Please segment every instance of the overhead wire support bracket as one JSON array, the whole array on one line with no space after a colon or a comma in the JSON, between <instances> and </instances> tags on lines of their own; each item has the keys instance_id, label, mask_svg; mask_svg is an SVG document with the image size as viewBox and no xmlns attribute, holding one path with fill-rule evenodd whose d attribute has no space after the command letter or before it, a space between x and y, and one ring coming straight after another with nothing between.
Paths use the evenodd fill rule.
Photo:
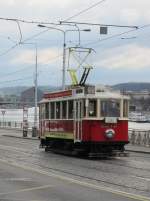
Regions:
<instances>
[{"instance_id":1,"label":"overhead wire support bracket","mask_svg":"<svg viewBox=\"0 0 150 201\"><path fill-rule=\"evenodd\" d=\"M111 24L104 24L96 23L84 22L70 21L59 21L61 25L62 24L74 24L74 25L76 24L80 25L84 25L99 26L113 27L124 28L131 28L134 29L132 28L137 29L140 27L136 26L123 25Z\"/></svg>"}]
</instances>

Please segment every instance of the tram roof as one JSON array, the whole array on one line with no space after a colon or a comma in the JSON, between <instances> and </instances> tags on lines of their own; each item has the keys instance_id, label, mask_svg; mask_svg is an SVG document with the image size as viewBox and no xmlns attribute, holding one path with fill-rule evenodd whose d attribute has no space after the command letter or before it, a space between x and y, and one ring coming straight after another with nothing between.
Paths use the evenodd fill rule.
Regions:
<instances>
[{"instance_id":1,"label":"tram roof","mask_svg":"<svg viewBox=\"0 0 150 201\"><path fill-rule=\"evenodd\" d=\"M60 100L80 99L87 98L91 99L89 98L98 99L96 98L103 99L129 99L129 97L125 95L123 95L118 92L107 90L103 88L104 89L96 89L95 86L89 86L85 87L78 87L62 91L56 91L44 94L44 96L40 103L45 102L47 102L55 100L55 101Z\"/></svg>"}]
</instances>

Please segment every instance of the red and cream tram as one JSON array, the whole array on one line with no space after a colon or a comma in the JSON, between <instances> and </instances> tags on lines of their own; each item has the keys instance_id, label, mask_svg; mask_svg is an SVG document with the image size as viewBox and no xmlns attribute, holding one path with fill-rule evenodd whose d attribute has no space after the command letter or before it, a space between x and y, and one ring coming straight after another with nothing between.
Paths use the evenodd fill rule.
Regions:
<instances>
[{"instance_id":1,"label":"red and cream tram","mask_svg":"<svg viewBox=\"0 0 150 201\"><path fill-rule=\"evenodd\" d=\"M116 93L103 89L99 89L94 86L78 86L67 90L49 93L45 94L43 100L39 103L40 111L40 133L41 147L45 147L45 151L51 150L58 151L63 153L78 154L85 154L91 156L107 154L110 155L117 152L122 153L124 152L124 145L128 143L128 115L129 99L127 96Z\"/></svg>"}]
</instances>

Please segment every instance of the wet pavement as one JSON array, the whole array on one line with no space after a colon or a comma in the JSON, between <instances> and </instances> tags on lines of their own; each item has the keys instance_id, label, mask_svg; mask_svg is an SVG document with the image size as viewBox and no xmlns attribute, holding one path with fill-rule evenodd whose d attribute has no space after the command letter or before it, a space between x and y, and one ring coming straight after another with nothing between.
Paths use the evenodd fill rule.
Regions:
<instances>
[{"instance_id":1,"label":"wet pavement","mask_svg":"<svg viewBox=\"0 0 150 201\"><path fill-rule=\"evenodd\" d=\"M26 200L67 200L71 201L72 200L125 200L150 200L150 154L131 152L129 157L120 157L104 160L94 160L64 156L52 153L51 152L47 153L39 149L39 140L29 140L21 138L15 138L2 135L10 135L12 131L6 131L0 130L0 197L5 193L6 188L10 191L17 191L17 189L28 189L29 187L34 190L29 191L29 199ZM11 184L11 182L7 180L9 174L10 174L9 178L25 178L26 181L17 181L16 186ZM38 189L41 191L35 190L33 189L39 186L45 186L46 189ZM56 195L54 196L50 189L55 188ZM46 185L51 185L54 183L54 187L46 187ZM1 177L5 177L6 181L2 181ZM22 192L21 191L19 195L28 193ZM17 199L15 196L13 200ZM1 187L6 185L5 188ZM31 177L35 175L35 177Z\"/></svg>"}]
</instances>

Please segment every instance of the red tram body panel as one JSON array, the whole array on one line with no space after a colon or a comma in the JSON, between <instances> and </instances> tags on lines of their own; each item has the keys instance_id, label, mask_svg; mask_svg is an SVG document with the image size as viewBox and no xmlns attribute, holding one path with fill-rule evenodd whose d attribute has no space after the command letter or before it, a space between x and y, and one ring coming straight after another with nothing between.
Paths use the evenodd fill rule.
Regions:
<instances>
[{"instance_id":1,"label":"red tram body panel","mask_svg":"<svg viewBox=\"0 0 150 201\"><path fill-rule=\"evenodd\" d=\"M109 140L110 141L115 141L119 142L124 141L128 141L128 124L126 120L124 121L119 121L115 124L107 124L102 121L98 121L99 120L95 121L84 121L83 124L83 141L101 142L105 142ZM115 132L114 138L112 139L108 139L105 135L105 131L106 133L107 129L113 129Z\"/></svg>"}]
</instances>

